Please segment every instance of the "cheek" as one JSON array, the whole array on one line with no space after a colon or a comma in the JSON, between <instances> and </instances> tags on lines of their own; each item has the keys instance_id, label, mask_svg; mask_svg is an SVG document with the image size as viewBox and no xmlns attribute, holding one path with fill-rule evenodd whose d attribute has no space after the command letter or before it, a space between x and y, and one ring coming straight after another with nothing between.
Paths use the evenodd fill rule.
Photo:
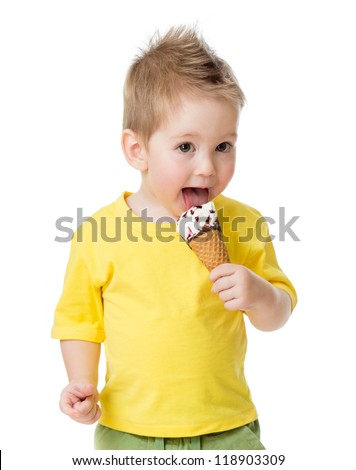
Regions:
<instances>
[{"instance_id":1,"label":"cheek","mask_svg":"<svg viewBox=\"0 0 356 470\"><path fill-rule=\"evenodd\" d=\"M225 163L221 168L221 179L226 182L229 182L233 175L235 170L235 160L230 160L232 161L225 162Z\"/></svg>"},{"instance_id":2,"label":"cheek","mask_svg":"<svg viewBox=\"0 0 356 470\"><path fill-rule=\"evenodd\" d=\"M161 173L162 183L166 185L171 184L176 184L186 177L184 171L181 166L177 165L175 165L171 163L171 164L167 165L166 164L164 168L162 168Z\"/></svg>"},{"instance_id":3,"label":"cheek","mask_svg":"<svg viewBox=\"0 0 356 470\"><path fill-rule=\"evenodd\" d=\"M170 188L172 189L181 184L182 178L182 172L177 168L173 165L162 165L155 173L155 182L157 186L165 189L166 190Z\"/></svg>"},{"instance_id":4,"label":"cheek","mask_svg":"<svg viewBox=\"0 0 356 470\"><path fill-rule=\"evenodd\" d=\"M172 189L178 186L180 186L182 180L178 172L169 172L171 173L166 174L163 184L167 187Z\"/></svg>"}]
</instances>

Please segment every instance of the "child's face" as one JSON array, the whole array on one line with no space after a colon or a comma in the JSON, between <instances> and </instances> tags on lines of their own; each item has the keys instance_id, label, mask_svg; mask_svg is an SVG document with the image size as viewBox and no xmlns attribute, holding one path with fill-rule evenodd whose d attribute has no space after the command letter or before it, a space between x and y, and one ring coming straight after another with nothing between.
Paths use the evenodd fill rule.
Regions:
<instances>
[{"instance_id":1,"label":"child's face","mask_svg":"<svg viewBox=\"0 0 356 470\"><path fill-rule=\"evenodd\" d=\"M194 205L200 205L214 198L224 190L234 174L237 132L239 113L233 106L225 102L207 98L191 97L183 97L181 106L171 114L167 120L150 137L147 148L144 150L147 163L147 169L143 175L142 185L140 190L147 203L148 214L153 213L176 218L188 208Z\"/></svg>"}]
</instances>

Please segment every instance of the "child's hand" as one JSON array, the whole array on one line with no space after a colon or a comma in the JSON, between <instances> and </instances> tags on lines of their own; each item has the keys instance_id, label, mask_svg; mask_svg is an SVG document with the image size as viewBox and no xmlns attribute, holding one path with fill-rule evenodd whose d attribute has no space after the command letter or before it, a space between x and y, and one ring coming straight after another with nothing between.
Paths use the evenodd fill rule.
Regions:
<instances>
[{"instance_id":1,"label":"child's hand","mask_svg":"<svg viewBox=\"0 0 356 470\"><path fill-rule=\"evenodd\" d=\"M273 288L268 282L244 266L230 263L220 265L210 272L210 278L213 283L211 292L218 295L224 303L227 310L235 311L236 310L249 311L260 307Z\"/></svg>"},{"instance_id":2,"label":"child's hand","mask_svg":"<svg viewBox=\"0 0 356 470\"><path fill-rule=\"evenodd\" d=\"M93 424L99 419L101 412L100 408L97 403L99 398L98 392L94 385L86 382L78 381L71 381L64 389L61 394L59 406L62 412L78 422L84 424Z\"/></svg>"}]
</instances>

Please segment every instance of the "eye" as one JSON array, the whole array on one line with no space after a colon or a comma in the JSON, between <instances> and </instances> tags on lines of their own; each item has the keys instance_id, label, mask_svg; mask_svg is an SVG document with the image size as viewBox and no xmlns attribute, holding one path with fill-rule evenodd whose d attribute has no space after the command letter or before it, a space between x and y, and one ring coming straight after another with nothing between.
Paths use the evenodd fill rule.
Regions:
<instances>
[{"instance_id":1,"label":"eye","mask_svg":"<svg viewBox=\"0 0 356 470\"><path fill-rule=\"evenodd\" d=\"M195 150L192 144L188 143L183 143L177 148L183 153L189 153Z\"/></svg>"},{"instance_id":2,"label":"eye","mask_svg":"<svg viewBox=\"0 0 356 470\"><path fill-rule=\"evenodd\" d=\"M216 148L217 151L220 152L226 152L232 148L232 145L227 142L222 142L224 143L220 143Z\"/></svg>"}]
</instances>

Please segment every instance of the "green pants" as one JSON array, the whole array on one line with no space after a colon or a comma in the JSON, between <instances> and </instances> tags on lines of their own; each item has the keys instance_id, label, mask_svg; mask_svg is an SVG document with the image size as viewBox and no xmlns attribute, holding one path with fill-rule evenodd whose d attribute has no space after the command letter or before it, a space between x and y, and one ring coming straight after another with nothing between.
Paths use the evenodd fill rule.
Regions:
<instances>
[{"instance_id":1,"label":"green pants","mask_svg":"<svg viewBox=\"0 0 356 470\"><path fill-rule=\"evenodd\" d=\"M260 428L257 420L244 426L223 432L203 435L201 436L177 438L159 438L135 435L111 429L100 424L96 426L94 442L96 450L199 450L261 450L265 449L260 440Z\"/></svg>"}]
</instances>

